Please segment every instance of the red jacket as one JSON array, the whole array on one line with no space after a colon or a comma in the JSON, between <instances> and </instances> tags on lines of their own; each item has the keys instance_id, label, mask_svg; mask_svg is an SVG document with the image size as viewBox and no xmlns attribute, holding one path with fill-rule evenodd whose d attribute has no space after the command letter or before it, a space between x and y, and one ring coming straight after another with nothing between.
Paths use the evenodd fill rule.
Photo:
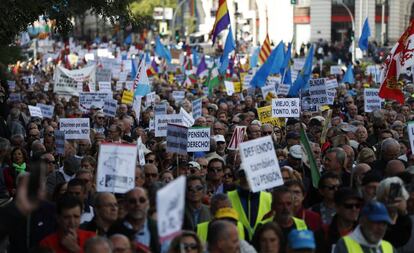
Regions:
<instances>
[{"instance_id":1,"label":"red jacket","mask_svg":"<svg viewBox=\"0 0 414 253\"><path fill-rule=\"evenodd\" d=\"M305 222L309 229L313 231L314 232L318 231L322 226L322 220L319 214L313 211L306 209L303 208L303 207L296 213L295 217L299 218L305 221Z\"/></svg>"},{"instance_id":2,"label":"red jacket","mask_svg":"<svg viewBox=\"0 0 414 253\"><path fill-rule=\"evenodd\" d=\"M49 248L54 250L55 253L71 253L68 251L60 244L61 238L60 234L57 232L54 233L49 235L43 239L40 243L41 246ZM78 229L77 231L78 239L78 245L79 245L81 249L78 253L84 253L83 248L85 243L88 239L93 237L96 236L95 232L87 231Z\"/></svg>"}]
</instances>

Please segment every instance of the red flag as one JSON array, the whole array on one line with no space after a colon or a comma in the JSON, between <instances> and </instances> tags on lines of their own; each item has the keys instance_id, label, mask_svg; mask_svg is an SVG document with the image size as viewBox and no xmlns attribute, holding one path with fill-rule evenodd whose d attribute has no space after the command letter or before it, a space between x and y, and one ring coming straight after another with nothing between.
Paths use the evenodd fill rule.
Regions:
<instances>
[{"instance_id":1,"label":"red flag","mask_svg":"<svg viewBox=\"0 0 414 253\"><path fill-rule=\"evenodd\" d=\"M231 139L227 148L230 150L237 150L239 146L240 143L243 142L247 127L245 126L236 126L236 127L233 132Z\"/></svg>"},{"instance_id":2,"label":"red flag","mask_svg":"<svg viewBox=\"0 0 414 253\"><path fill-rule=\"evenodd\" d=\"M414 65L414 19L409 26L400 38L396 45L392 49L390 53L386 59L383 65L383 73L381 87L378 95L382 98L395 100L402 104L404 103L403 85L405 84L401 81L399 79L400 74L405 73L407 69Z\"/></svg>"}]
</instances>

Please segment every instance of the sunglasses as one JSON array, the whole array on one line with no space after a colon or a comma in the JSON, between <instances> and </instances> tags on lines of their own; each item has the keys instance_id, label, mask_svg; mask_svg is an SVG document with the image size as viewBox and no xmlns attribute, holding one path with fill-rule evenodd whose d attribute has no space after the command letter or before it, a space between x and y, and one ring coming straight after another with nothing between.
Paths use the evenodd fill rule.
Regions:
<instances>
[{"instance_id":1,"label":"sunglasses","mask_svg":"<svg viewBox=\"0 0 414 253\"><path fill-rule=\"evenodd\" d=\"M324 186L324 188L330 190L330 191L334 190L338 190L339 189L339 185L333 185L331 186Z\"/></svg>"},{"instance_id":2,"label":"sunglasses","mask_svg":"<svg viewBox=\"0 0 414 253\"><path fill-rule=\"evenodd\" d=\"M354 209L359 209L361 208L361 204L359 203L344 203L343 206L347 209L352 209L356 208Z\"/></svg>"},{"instance_id":3,"label":"sunglasses","mask_svg":"<svg viewBox=\"0 0 414 253\"><path fill-rule=\"evenodd\" d=\"M138 199L134 198L132 198L128 199L128 203L132 205L133 204L139 203L142 204L147 202L147 199L144 197L139 197Z\"/></svg>"},{"instance_id":4,"label":"sunglasses","mask_svg":"<svg viewBox=\"0 0 414 253\"><path fill-rule=\"evenodd\" d=\"M192 250L196 250L198 247L199 246L195 243L191 243L189 244L183 243L182 246L186 251Z\"/></svg>"},{"instance_id":5,"label":"sunglasses","mask_svg":"<svg viewBox=\"0 0 414 253\"><path fill-rule=\"evenodd\" d=\"M262 132L263 135L271 135L273 133L270 131L266 132Z\"/></svg>"},{"instance_id":6,"label":"sunglasses","mask_svg":"<svg viewBox=\"0 0 414 253\"><path fill-rule=\"evenodd\" d=\"M198 192L202 191L204 187L202 185L198 185L193 187L188 187L188 189L187 187L188 191L193 192Z\"/></svg>"}]
</instances>

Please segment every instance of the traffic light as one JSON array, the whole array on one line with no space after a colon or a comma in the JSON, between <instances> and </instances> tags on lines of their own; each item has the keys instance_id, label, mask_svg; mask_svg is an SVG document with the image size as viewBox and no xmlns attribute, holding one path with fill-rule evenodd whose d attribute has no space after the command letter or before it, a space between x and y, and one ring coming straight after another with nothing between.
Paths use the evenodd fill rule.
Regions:
<instances>
[{"instance_id":1,"label":"traffic light","mask_svg":"<svg viewBox=\"0 0 414 253\"><path fill-rule=\"evenodd\" d=\"M176 43L179 43L180 38L180 34L179 30L176 30L175 33L175 37Z\"/></svg>"},{"instance_id":2,"label":"traffic light","mask_svg":"<svg viewBox=\"0 0 414 253\"><path fill-rule=\"evenodd\" d=\"M297 3L297 0L291 0L291 4L294 5L298 4Z\"/></svg>"}]
</instances>

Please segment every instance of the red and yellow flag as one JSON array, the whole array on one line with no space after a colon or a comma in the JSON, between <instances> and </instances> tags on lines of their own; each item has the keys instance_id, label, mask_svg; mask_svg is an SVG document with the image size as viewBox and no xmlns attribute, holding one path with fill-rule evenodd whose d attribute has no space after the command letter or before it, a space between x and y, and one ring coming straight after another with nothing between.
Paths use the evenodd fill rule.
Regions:
<instances>
[{"instance_id":1,"label":"red and yellow flag","mask_svg":"<svg viewBox=\"0 0 414 253\"><path fill-rule=\"evenodd\" d=\"M270 40L268 34L267 34L265 39L262 45L259 55L259 60L260 64L262 64L266 61L269 56L271 52Z\"/></svg>"}]
</instances>

